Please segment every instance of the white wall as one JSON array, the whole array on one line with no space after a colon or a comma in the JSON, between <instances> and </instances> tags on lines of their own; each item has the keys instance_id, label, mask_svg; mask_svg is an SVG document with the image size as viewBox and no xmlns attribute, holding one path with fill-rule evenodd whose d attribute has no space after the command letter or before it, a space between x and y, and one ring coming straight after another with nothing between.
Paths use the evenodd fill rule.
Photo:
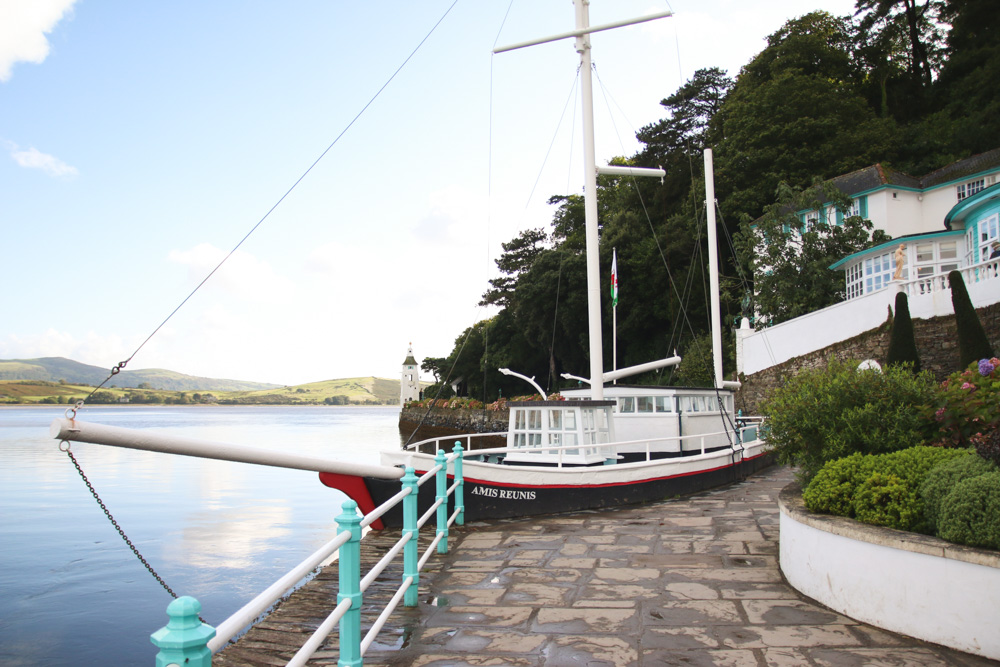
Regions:
<instances>
[{"instance_id":1,"label":"white wall","mask_svg":"<svg viewBox=\"0 0 1000 667\"><path fill-rule=\"evenodd\" d=\"M913 550L886 545L868 535L879 530L858 525L856 533L846 536L808 525L783 506L780 516L780 566L789 583L802 593L847 616L891 631L995 659L1000 659L1000 570L993 566L922 553L918 544ZM884 529L885 534L907 535ZM904 546L904 539L897 539L898 546ZM934 550L941 553L952 545Z\"/></svg>"},{"instance_id":2,"label":"white wall","mask_svg":"<svg viewBox=\"0 0 1000 667\"><path fill-rule=\"evenodd\" d=\"M894 306L896 290L888 289L846 301L760 331L737 330L738 372L751 375L793 358L807 354L853 337L877 327L887 320L889 309ZM917 281L902 284L908 291L908 306L912 319L924 319L953 314L950 289L937 290L926 294L913 293ZM965 282L972 302L977 308L1000 302L1000 277L976 282L969 274L976 269L964 269ZM993 273L998 272L1000 262L994 260L987 266Z\"/></svg>"}]
</instances>

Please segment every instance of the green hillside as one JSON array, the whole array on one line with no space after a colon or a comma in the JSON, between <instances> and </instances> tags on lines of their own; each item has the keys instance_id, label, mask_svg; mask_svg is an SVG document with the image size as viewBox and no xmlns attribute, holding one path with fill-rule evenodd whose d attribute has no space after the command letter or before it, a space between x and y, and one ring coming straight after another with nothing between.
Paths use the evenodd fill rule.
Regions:
<instances>
[{"instance_id":1,"label":"green hillside","mask_svg":"<svg viewBox=\"0 0 1000 667\"><path fill-rule=\"evenodd\" d=\"M60 382L85 385L98 385L108 377L110 370L60 357L46 357L33 359L0 360L0 381L24 380L29 381ZM281 385L264 383L190 376L162 369L122 370L109 384L126 388L147 388L177 391L250 391L276 388Z\"/></svg>"},{"instance_id":2,"label":"green hillside","mask_svg":"<svg viewBox=\"0 0 1000 667\"><path fill-rule=\"evenodd\" d=\"M101 389L91 395L95 388L89 385L39 380L0 380L0 404L70 404L85 398L89 404L158 404L283 405L398 405L400 387L399 380L371 377L332 380L253 391L179 391L158 389L111 387Z\"/></svg>"}]
</instances>

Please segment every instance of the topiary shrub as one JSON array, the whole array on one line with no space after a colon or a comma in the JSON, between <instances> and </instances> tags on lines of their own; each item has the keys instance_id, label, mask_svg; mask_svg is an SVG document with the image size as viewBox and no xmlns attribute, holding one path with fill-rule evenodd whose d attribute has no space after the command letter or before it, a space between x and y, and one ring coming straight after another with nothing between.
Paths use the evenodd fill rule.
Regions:
<instances>
[{"instance_id":1,"label":"topiary shrub","mask_svg":"<svg viewBox=\"0 0 1000 667\"><path fill-rule=\"evenodd\" d=\"M976 451L984 460L988 461L997 466L1000 466L1000 427L997 427L982 436L975 444Z\"/></svg>"},{"instance_id":2,"label":"topiary shrub","mask_svg":"<svg viewBox=\"0 0 1000 667\"><path fill-rule=\"evenodd\" d=\"M916 491L902 479L894 475L880 472L874 472L857 487L854 500L854 515L860 522L905 530L913 530L915 526L923 524L923 509Z\"/></svg>"},{"instance_id":3,"label":"topiary shrub","mask_svg":"<svg viewBox=\"0 0 1000 667\"><path fill-rule=\"evenodd\" d=\"M855 518L865 523L918 532L931 532L925 517L924 504L919 491L927 475L937 466L947 461L967 454L960 450L920 446L875 457L875 461L868 476L858 485L855 493L853 510Z\"/></svg>"},{"instance_id":4,"label":"topiary shrub","mask_svg":"<svg viewBox=\"0 0 1000 667\"><path fill-rule=\"evenodd\" d=\"M960 367L964 368L980 359L993 357L994 353L966 289L961 273L954 269L948 275L956 323L960 362Z\"/></svg>"},{"instance_id":5,"label":"topiary shrub","mask_svg":"<svg viewBox=\"0 0 1000 667\"><path fill-rule=\"evenodd\" d=\"M915 340L913 324L909 313L907 296L905 292L897 292L895 299L895 311L892 323L886 361L887 366L903 364L909 364L914 373L920 373L921 365Z\"/></svg>"},{"instance_id":6,"label":"topiary shrub","mask_svg":"<svg viewBox=\"0 0 1000 667\"><path fill-rule=\"evenodd\" d=\"M952 542L977 547L1000 549L1000 471L981 475L958 482L950 493L942 500L938 524L938 536Z\"/></svg>"},{"instance_id":7,"label":"topiary shrub","mask_svg":"<svg viewBox=\"0 0 1000 667\"><path fill-rule=\"evenodd\" d=\"M931 469L922 482L919 493L924 505L924 515L927 522L928 533L937 534L941 505L943 500L955 487L959 481L996 471L997 467L969 450L964 450L964 453L940 464Z\"/></svg>"},{"instance_id":8,"label":"topiary shrub","mask_svg":"<svg viewBox=\"0 0 1000 667\"><path fill-rule=\"evenodd\" d=\"M890 367L881 372L869 370L857 371L857 361L842 362L831 360L825 368L801 372L773 391L768 399L761 404L761 411L768 419L768 441L780 462L799 466L799 476L805 486L826 462L856 453L883 453L907 448L924 441L923 428L925 424L922 407L933 403L935 388L933 378L926 372L915 375L905 366Z\"/></svg>"},{"instance_id":9,"label":"topiary shrub","mask_svg":"<svg viewBox=\"0 0 1000 667\"><path fill-rule=\"evenodd\" d=\"M920 492L924 481L930 472L951 459L969 456L970 451L933 447L920 446L876 456L857 454L827 463L818 472L803 492L804 503L810 511L833 514L855 518L865 523L918 532L931 532L924 513L924 503Z\"/></svg>"},{"instance_id":10,"label":"topiary shrub","mask_svg":"<svg viewBox=\"0 0 1000 667\"><path fill-rule=\"evenodd\" d=\"M803 492L803 500L806 507L812 512L832 514L841 516L854 517L854 499L856 488L871 472L877 457L857 453L847 457L828 462L817 473Z\"/></svg>"}]
</instances>

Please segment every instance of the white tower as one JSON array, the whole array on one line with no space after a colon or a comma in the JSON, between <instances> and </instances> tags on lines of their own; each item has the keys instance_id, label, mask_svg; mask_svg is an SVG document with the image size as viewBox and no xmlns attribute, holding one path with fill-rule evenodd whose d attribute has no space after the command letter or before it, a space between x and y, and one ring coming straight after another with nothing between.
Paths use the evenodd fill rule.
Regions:
<instances>
[{"instance_id":1,"label":"white tower","mask_svg":"<svg viewBox=\"0 0 1000 667\"><path fill-rule=\"evenodd\" d=\"M412 343L409 343L407 356L402 365L402 370L400 386L400 406L402 407L406 401L414 400L418 400L420 394L419 371L418 364L413 355L412 348Z\"/></svg>"}]
</instances>

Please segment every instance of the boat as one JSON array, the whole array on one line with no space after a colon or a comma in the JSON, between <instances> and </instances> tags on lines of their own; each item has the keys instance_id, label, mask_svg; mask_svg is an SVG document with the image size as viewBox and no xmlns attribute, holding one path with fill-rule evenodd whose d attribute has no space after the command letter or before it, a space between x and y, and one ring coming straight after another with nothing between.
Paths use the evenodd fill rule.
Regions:
<instances>
[{"instance_id":1,"label":"boat","mask_svg":"<svg viewBox=\"0 0 1000 667\"><path fill-rule=\"evenodd\" d=\"M573 377L590 387L562 391L561 400L550 400L534 380L503 368L501 372L523 378L537 389L543 400L510 402L508 430L505 435L506 447L476 450L472 442L483 434L436 438L411 445L407 449L381 452L381 465L395 469L412 467L418 475L435 468L437 451L463 442L464 521L506 518L617 506L688 494L736 481L772 464L759 422L745 420L734 413L733 383L722 381L718 275L711 149L705 151L706 191L709 230L712 325L715 386L710 388L640 387L605 383L680 363L677 356L610 372L603 370L596 189L597 174L664 177L663 170L616 166L595 166L590 44L590 33L670 16L670 11L600 26L590 26L587 1L576 0L576 30L567 33L495 49L495 53L573 37L580 59L584 138L585 207L590 378ZM399 474L390 477L320 472L321 482L350 496L365 515L400 492ZM434 501L432 485L422 486L417 505L423 513ZM385 525L402 526L402 510L398 507L380 517Z\"/></svg>"}]
</instances>

